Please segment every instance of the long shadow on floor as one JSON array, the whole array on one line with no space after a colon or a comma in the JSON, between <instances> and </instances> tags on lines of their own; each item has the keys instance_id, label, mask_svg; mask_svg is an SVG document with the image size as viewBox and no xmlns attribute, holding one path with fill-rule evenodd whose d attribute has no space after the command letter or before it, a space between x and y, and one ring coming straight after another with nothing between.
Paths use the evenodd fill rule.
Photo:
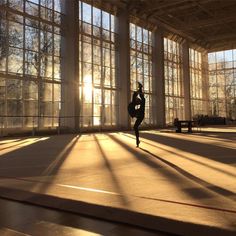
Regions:
<instances>
[{"instance_id":1,"label":"long shadow on floor","mask_svg":"<svg viewBox=\"0 0 236 236\"><path fill-rule=\"evenodd\" d=\"M231 142L236 140L236 131L235 133L231 132L226 133L212 132L201 132L197 133L197 136L200 136L212 139L217 138L217 139L221 139L225 142ZM193 134L194 136L194 133Z\"/></svg>"},{"instance_id":2,"label":"long shadow on floor","mask_svg":"<svg viewBox=\"0 0 236 236\"><path fill-rule=\"evenodd\" d=\"M115 186L119 194L120 194L123 205L127 206L130 204L125 196L124 190L122 189L122 185L120 184L118 179L114 171L113 170L111 163L110 164L109 159L105 153L105 152L102 147L96 135L94 135L95 140L101 153L104 160L106 166L109 171L109 173L111 177L111 179Z\"/></svg>"},{"instance_id":3,"label":"long shadow on floor","mask_svg":"<svg viewBox=\"0 0 236 236\"><path fill-rule=\"evenodd\" d=\"M176 148L176 147L180 150L198 155L203 156L212 160L227 164L236 164L236 153L235 149L233 149L225 147L221 147L213 145L214 144L206 143L206 144L195 141L185 140L172 137L168 136L159 135L154 133L143 133L142 132L141 137L148 139L161 144Z\"/></svg>"},{"instance_id":4,"label":"long shadow on floor","mask_svg":"<svg viewBox=\"0 0 236 236\"><path fill-rule=\"evenodd\" d=\"M1 147L1 151L15 147L20 146L20 145L28 143L29 142L25 137L25 142L22 138L22 141L17 141L17 143L15 144L9 145L9 146L5 144L7 146L5 147ZM40 140L40 138L36 138L36 140Z\"/></svg>"},{"instance_id":5,"label":"long shadow on floor","mask_svg":"<svg viewBox=\"0 0 236 236\"><path fill-rule=\"evenodd\" d=\"M37 178L37 181L34 182L36 187L40 181L38 178L50 176L50 182L51 182L70 152L80 137L76 135L64 135L62 136L50 136L39 141L34 143L29 143L29 145L21 147L8 153L2 155L0 159L0 177L19 178ZM46 190L50 183L46 183L42 185L41 190L42 192Z\"/></svg>"},{"instance_id":6,"label":"long shadow on floor","mask_svg":"<svg viewBox=\"0 0 236 236\"><path fill-rule=\"evenodd\" d=\"M181 168L174 164L158 156L151 152L146 149L142 148L139 148L143 151L156 158L164 163L168 165L177 171L181 174L206 188L224 196L232 196L236 197L236 193L233 192L228 190L209 183L208 182L201 179L195 176Z\"/></svg>"},{"instance_id":7,"label":"long shadow on floor","mask_svg":"<svg viewBox=\"0 0 236 236\"><path fill-rule=\"evenodd\" d=\"M38 137L37 142L30 143L27 145L20 147L9 152L1 155L0 164L1 168L5 167L9 168L7 173L10 174L22 176L35 176L40 175L52 163L57 159L57 157L63 153L62 158L67 156L68 152L70 151L69 146L72 148L73 139L76 142L78 138L76 135L68 135L58 139L58 136L51 136L42 139ZM11 168L15 167L19 168L29 168L30 174L26 173L25 170L22 173L21 171L17 172L11 172ZM32 172L32 175L30 170L31 166L39 167L39 170L33 170L37 172ZM66 153L65 151L66 147L67 149Z\"/></svg>"},{"instance_id":8,"label":"long shadow on floor","mask_svg":"<svg viewBox=\"0 0 236 236\"><path fill-rule=\"evenodd\" d=\"M188 178L191 181L197 184L202 186L206 189L210 190L212 192L219 194L232 200L235 200L236 194L233 192L207 182L193 175L179 167L168 161L156 155L145 149L139 148L145 153L149 155L143 155L133 149L128 145L114 136L110 135L108 135L111 139L119 144L124 148L136 156L139 160L153 168L153 167L159 165L153 160L149 158L151 157L149 156L154 157L163 163L164 163L176 171L183 176ZM179 176L174 173L175 172L172 173L166 169L162 168L159 168L158 171L161 172L170 179L173 183L178 184L182 182L179 182L184 180ZM185 189L183 189L187 194L198 199L201 197L207 197L208 194L211 198L210 194L205 191L202 191L204 190L200 188L195 191L188 190L190 191L185 191Z\"/></svg>"},{"instance_id":9,"label":"long shadow on floor","mask_svg":"<svg viewBox=\"0 0 236 236\"><path fill-rule=\"evenodd\" d=\"M190 158L189 156L181 154L178 153L162 147L159 145L155 145L152 143L142 140L141 143L144 143L155 148L160 149L158 150L163 150L171 154L177 155L179 157L187 160L201 165L205 167L207 166L208 167L215 170L230 176L232 177L236 177L236 174L232 174L232 173L226 170L224 170L221 168L220 168L210 165L203 161ZM129 138L136 140L135 136L130 134L124 133L121 134Z\"/></svg>"}]
</instances>

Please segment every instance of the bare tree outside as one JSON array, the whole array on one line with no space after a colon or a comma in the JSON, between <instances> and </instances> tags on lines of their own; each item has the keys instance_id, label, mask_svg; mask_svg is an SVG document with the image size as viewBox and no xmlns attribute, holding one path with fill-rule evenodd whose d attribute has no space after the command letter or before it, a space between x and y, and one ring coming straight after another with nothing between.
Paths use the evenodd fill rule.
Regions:
<instances>
[{"instance_id":1,"label":"bare tree outside","mask_svg":"<svg viewBox=\"0 0 236 236\"><path fill-rule=\"evenodd\" d=\"M236 61L236 50L229 50L227 51L223 51L209 54L209 87L210 93L209 97L211 106L211 114L215 116L223 116L231 120L236 120L236 77L235 68L233 62Z\"/></svg>"},{"instance_id":2,"label":"bare tree outside","mask_svg":"<svg viewBox=\"0 0 236 236\"><path fill-rule=\"evenodd\" d=\"M7 127L38 126L38 118L32 118L32 116L52 116L58 113L60 98L54 96L60 96L58 89L60 90L60 84L54 84L54 80L60 79L60 10L60 0L42 0L40 6L38 0L31 1L19 0L10 0L6 1L0 0L8 7L1 8L0 21L0 72L14 76L10 79L1 79L1 87L5 86L4 93L5 98L3 107L1 114L9 116L17 116L7 120ZM53 118L44 118L41 125L46 126L52 126ZM53 27L53 22L59 25ZM56 13L54 9L59 10ZM24 114L25 118L21 118ZM59 122L55 121L55 125Z\"/></svg>"}]
</instances>

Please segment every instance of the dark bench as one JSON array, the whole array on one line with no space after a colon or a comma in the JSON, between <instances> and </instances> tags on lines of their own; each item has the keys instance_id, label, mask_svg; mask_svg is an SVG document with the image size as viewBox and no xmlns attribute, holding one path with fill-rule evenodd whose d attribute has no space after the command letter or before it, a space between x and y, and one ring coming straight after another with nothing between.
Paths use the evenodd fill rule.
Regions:
<instances>
[{"instance_id":1,"label":"dark bench","mask_svg":"<svg viewBox=\"0 0 236 236\"><path fill-rule=\"evenodd\" d=\"M174 122L174 126L175 125L177 129L176 130L177 133L181 133L182 131L182 127L186 127L188 128L188 132L191 133L192 133L192 127L194 126L195 122L196 121L188 120L175 120Z\"/></svg>"}]
</instances>

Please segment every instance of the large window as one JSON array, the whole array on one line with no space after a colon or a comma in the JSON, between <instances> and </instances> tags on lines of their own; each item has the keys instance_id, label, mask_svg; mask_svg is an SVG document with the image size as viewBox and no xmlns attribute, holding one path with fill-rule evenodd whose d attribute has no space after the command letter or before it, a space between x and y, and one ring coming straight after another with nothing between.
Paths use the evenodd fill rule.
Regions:
<instances>
[{"instance_id":1,"label":"large window","mask_svg":"<svg viewBox=\"0 0 236 236\"><path fill-rule=\"evenodd\" d=\"M182 49L180 44L174 41L164 37L164 65L165 87L165 105L166 109L165 111L166 115L165 119L167 125L172 124L175 118L184 119L184 103L183 84L182 61Z\"/></svg>"},{"instance_id":2,"label":"large window","mask_svg":"<svg viewBox=\"0 0 236 236\"><path fill-rule=\"evenodd\" d=\"M201 114L206 114L205 102L206 102L204 98L204 87L205 85L203 75L203 68L202 53L196 50L190 48L189 51L190 74L190 86L191 106L191 112L192 116L203 115Z\"/></svg>"},{"instance_id":3,"label":"large window","mask_svg":"<svg viewBox=\"0 0 236 236\"><path fill-rule=\"evenodd\" d=\"M217 52L208 54L209 68L209 92L210 102L211 114L215 116L220 116L227 117L231 119L236 119L236 49L230 50Z\"/></svg>"},{"instance_id":4,"label":"large window","mask_svg":"<svg viewBox=\"0 0 236 236\"><path fill-rule=\"evenodd\" d=\"M137 82L141 82L143 84L145 95L146 103L145 110L145 114L144 125L149 125L153 124L153 90L152 85L153 87L152 64L152 33L146 29L140 27L134 24L130 23L130 63L131 91L132 93L137 90Z\"/></svg>"},{"instance_id":5,"label":"large window","mask_svg":"<svg viewBox=\"0 0 236 236\"><path fill-rule=\"evenodd\" d=\"M116 53L115 48L115 16L83 2L79 1L79 66L80 92L80 127L96 127L113 126L117 125L117 90L115 58Z\"/></svg>"},{"instance_id":6,"label":"large window","mask_svg":"<svg viewBox=\"0 0 236 236\"><path fill-rule=\"evenodd\" d=\"M60 32L61 5L59 0L3 0L3 6L0 10L0 88L0 113L2 125L6 127L50 127L58 125L58 118L53 119L52 116L58 117L60 109L61 95L60 97L61 84L60 63L61 59L60 50L60 43L61 39Z\"/></svg>"}]
</instances>

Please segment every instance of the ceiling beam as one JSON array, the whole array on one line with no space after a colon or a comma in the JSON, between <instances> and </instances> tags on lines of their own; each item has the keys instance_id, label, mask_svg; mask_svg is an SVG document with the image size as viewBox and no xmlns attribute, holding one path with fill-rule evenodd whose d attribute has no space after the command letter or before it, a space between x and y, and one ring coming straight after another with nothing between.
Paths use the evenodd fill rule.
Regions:
<instances>
[{"instance_id":1,"label":"ceiling beam","mask_svg":"<svg viewBox=\"0 0 236 236\"><path fill-rule=\"evenodd\" d=\"M214 43L215 41L218 42L228 40L236 40L236 31L235 33L225 34L218 35L206 37L205 40L209 42L210 43Z\"/></svg>"},{"instance_id":2,"label":"ceiling beam","mask_svg":"<svg viewBox=\"0 0 236 236\"><path fill-rule=\"evenodd\" d=\"M234 16L227 16L215 18L205 19L207 20L201 20L190 23L187 24L182 26L183 29L187 29L200 28L206 28L206 27L218 25L227 23L236 21L236 15L232 15Z\"/></svg>"},{"instance_id":3,"label":"ceiling beam","mask_svg":"<svg viewBox=\"0 0 236 236\"><path fill-rule=\"evenodd\" d=\"M157 7L155 7L149 10L148 12L152 13L153 12L158 11L162 9L167 7L171 7L175 6L179 4L182 4L188 1L189 0L177 0L173 1L173 0L171 1L167 1L163 3L159 4L160 3L157 3Z\"/></svg>"},{"instance_id":4,"label":"ceiling beam","mask_svg":"<svg viewBox=\"0 0 236 236\"><path fill-rule=\"evenodd\" d=\"M225 50L236 49L236 42L228 42L226 43L216 44L212 44L208 50L208 52L220 51Z\"/></svg>"},{"instance_id":5,"label":"ceiling beam","mask_svg":"<svg viewBox=\"0 0 236 236\"><path fill-rule=\"evenodd\" d=\"M228 5L224 1L208 0L178 0L174 1L160 0L93 0L95 1L108 2L117 6L117 10L122 11L122 9L128 9L129 13L140 26L146 27L145 22L149 25L151 29L159 28L163 28L165 32L175 34L189 41L190 42L205 48L210 49L217 47L225 47L228 43L235 44L236 36L235 29L230 25L228 23L236 22L236 15L232 15L233 8L236 4L231 6L229 14L223 15L224 6L226 6L228 10ZM220 4L214 7L213 3L218 3ZM217 16L217 11L222 14ZM204 16L210 19L203 19Z\"/></svg>"},{"instance_id":6,"label":"ceiling beam","mask_svg":"<svg viewBox=\"0 0 236 236\"><path fill-rule=\"evenodd\" d=\"M205 12L215 20L216 20L217 22L218 18L215 14L215 12L213 12L209 9L206 9L208 8L202 6L200 3L201 2L199 2L192 0L193 1L196 3L196 7L197 6ZM236 30L234 29L227 24L224 23L225 27L231 31L233 32Z\"/></svg>"}]
</instances>

